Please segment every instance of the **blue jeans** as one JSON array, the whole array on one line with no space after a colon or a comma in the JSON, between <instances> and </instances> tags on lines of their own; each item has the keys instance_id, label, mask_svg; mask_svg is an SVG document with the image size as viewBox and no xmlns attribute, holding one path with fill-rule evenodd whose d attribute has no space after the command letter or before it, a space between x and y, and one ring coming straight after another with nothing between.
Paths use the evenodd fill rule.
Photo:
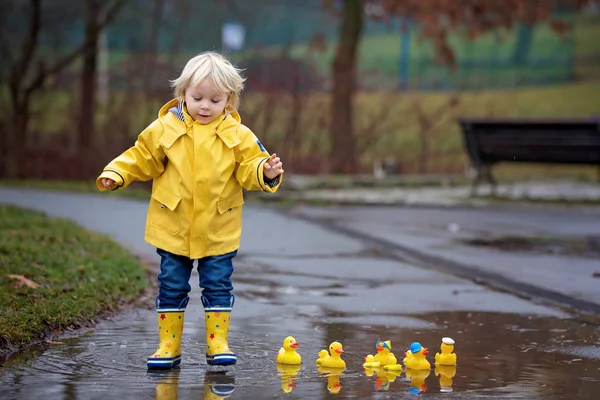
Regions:
<instances>
[{"instance_id":1,"label":"blue jeans","mask_svg":"<svg viewBox=\"0 0 600 400\"><path fill-rule=\"evenodd\" d=\"M157 252L161 257L160 267L161 271L158 277L159 283L159 294L157 300L157 308L161 309L168 308L185 308L191 287L189 283L193 266L193 260L187 257L173 254L158 248ZM199 284L202 289L203 303L213 307L230 307L232 303L232 292L233 288L231 278L233 271L232 259L237 255L237 250L227 254L202 258L197 260L197 265L199 276Z\"/></svg>"}]
</instances>

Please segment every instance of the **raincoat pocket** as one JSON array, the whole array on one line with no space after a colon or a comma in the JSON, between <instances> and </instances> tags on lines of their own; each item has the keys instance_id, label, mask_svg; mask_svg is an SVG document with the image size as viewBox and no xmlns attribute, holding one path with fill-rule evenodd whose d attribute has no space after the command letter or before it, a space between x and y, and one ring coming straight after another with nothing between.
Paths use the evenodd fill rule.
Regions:
<instances>
[{"instance_id":1,"label":"raincoat pocket","mask_svg":"<svg viewBox=\"0 0 600 400\"><path fill-rule=\"evenodd\" d=\"M217 205L218 214L216 217L215 234L219 237L229 236L235 233L238 233L241 228L242 218L242 206L244 203L243 192L240 190L223 199L218 200Z\"/></svg>"},{"instance_id":2,"label":"raincoat pocket","mask_svg":"<svg viewBox=\"0 0 600 400\"><path fill-rule=\"evenodd\" d=\"M160 186L157 186L153 191L151 197L150 211L149 215L150 219L150 224L155 227L175 235L179 233L180 229L178 222L178 216L175 211L181 200L180 196L177 196Z\"/></svg>"}]
</instances>

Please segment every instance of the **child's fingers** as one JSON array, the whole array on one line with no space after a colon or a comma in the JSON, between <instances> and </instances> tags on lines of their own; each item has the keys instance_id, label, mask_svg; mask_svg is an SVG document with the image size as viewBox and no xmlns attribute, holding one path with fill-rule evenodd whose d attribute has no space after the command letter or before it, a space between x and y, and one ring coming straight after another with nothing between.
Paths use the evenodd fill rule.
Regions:
<instances>
[{"instance_id":1,"label":"child's fingers","mask_svg":"<svg viewBox=\"0 0 600 400\"><path fill-rule=\"evenodd\" d=\"M271 164L270 166L269 162L265 162L267 163L264 163L264 169L268 170L271 169Z\"/></svg>"}]
</instances>

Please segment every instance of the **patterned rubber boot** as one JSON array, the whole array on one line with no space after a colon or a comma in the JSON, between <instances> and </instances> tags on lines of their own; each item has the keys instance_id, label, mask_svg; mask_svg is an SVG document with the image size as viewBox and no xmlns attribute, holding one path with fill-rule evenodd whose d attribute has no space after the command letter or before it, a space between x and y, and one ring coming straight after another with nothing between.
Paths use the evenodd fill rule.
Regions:
<instances>
[{"instance_id":1,"label":"patterned rubber boot","mask_svg":"<svg viewBox=\"0 0 600 400\"><path fill-rule=\"evenodd\" d=\"M178 366L181 362L181 339L183 331L184 321L184 312L188 300L187 298L181 303L179 308L166 309L161 309L157 308L157 318L159 330L159 344L157 350L147 359L147 369L166 369Z\"/></svg>"},{"instance_id":2,"label":"patterned rubber boot","mask_svg":"<svg viewBox=\"0 0 600 400\"><path fill-rule=\"evenodd\" d=\"M203 296L203 302L205 306L206 342L206 357L208 365L221 366L235 365L237 361L236 355L230 349L228 345L228 332L230 324L230 317L234 301L232 296L231 306L227 307L211 307Z\"/></svg>"}]
</instances>

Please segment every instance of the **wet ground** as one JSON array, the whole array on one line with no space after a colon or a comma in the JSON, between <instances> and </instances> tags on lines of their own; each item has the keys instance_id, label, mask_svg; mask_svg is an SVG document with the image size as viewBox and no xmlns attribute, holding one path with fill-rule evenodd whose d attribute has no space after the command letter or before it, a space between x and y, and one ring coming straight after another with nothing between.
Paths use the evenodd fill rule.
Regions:
<instances>
[{"instance_id":1,"label":"wet ground","mask_svg":"<svg viewBox=\"0 0 600 400\"><path fill-rule=\"evenodd\" d=\"M145 368L146 358L156 346L156 315L153 310L135 309L75 337L64 337L42 349L33 350L11 358L0 369L1 399L102 399L106 398L141 399L273 399L325 399L329 398L392 399L408 397L417 392L435 398L498 398L595 399L600 389L600 327L581 322L576 315L483 286L433 268L418 266L387 257L369 244L288 215L250 206L245 209L244 238L234 277L236 300L229 343L238 354L240 364L226 371L208 371L204 359L204 327L197 286L192 291L185 322L182 365L179 370L162 373L149 373ZM113 235L144 257L157 259L152 248L142 243L145 203L80 195L73 196L32 192L0 190L0 202L15 202L46 210L49 214L72 217L86 227ZM366 371L362 368L363 356L374 352L376 339L391 339L393 350L400 358L411 342L418 341L428 348L431 362L444 336L453 337L458 361L457 368L434 368L426 372L404 371L399 375L378 370ZM317 352L336 339L343 343L347 368L342 374L316 369ZM278 369L274 357L286 335L293 335L299 342L304 364L299 368ZM103 216L109 209L114 217L109 224Z\"/></svg>"}]
</instances>

